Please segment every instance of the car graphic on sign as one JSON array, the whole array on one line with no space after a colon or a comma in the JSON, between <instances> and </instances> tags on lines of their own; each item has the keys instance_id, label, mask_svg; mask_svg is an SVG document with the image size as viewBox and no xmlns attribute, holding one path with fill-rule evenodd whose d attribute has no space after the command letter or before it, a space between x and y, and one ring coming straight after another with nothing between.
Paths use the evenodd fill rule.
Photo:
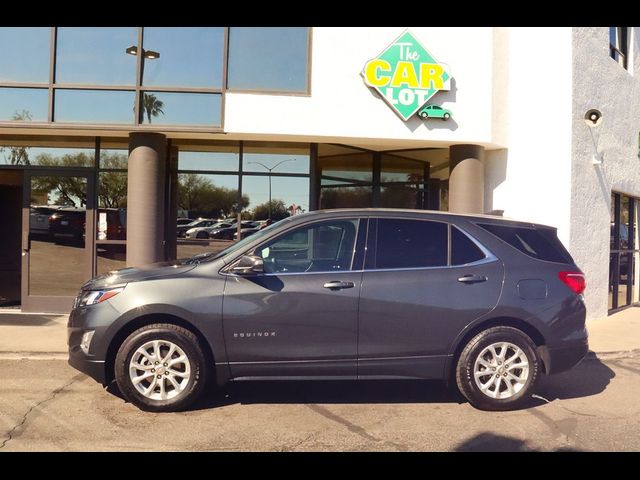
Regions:
<instances>
[{"instance_id":1,"label":"car graphic on sign","mask_svg":"<svg viewBox=\"0 0 640 480\"><path fill-rule=\"evenodd\" d=\"M436 105L427 105L418 112L419 117L423 119L432 118L441 118L446 121L452 116L452 112L448 110Z\"/></svg>"}]
</instances>

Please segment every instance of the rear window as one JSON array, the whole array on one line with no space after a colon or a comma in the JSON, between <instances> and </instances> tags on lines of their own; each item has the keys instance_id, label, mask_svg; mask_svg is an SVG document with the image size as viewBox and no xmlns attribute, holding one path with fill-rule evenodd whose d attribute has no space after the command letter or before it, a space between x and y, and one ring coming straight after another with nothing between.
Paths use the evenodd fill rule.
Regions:
<instances>
[{"instance_id":1,"label":"rear window","mask_svg":"<svg viewBox=\"0 0 640 480\"><path fill-rule=\"evenodd\" d=\"M500 225L484 224L477 225L493 234L528 256L541 260L560 263L573 263L573 260L558 238L554 229L546 228L532 228Z\"/></svg>"}]
</instances>

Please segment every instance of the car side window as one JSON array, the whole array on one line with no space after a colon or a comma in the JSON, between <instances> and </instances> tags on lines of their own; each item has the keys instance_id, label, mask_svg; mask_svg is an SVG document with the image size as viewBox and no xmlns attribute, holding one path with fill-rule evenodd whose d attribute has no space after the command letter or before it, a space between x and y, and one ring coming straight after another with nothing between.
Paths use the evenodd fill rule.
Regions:
<instances>
[{"instance_id":1,"label":"car side window","mask_svg":"<svg viewBox=\"0 0 640 480\"><path fill-rule=\"evenodd\" d=\"M426 267L446 266L448 254L448 231L447 224L440 222L404 219L378 218L375 269L388 269Z\"/></svg>"},{"instance_id":2,"label":"car side window","mask_svg":"<svg viewBox=\"0 0 640 480\"><path fill-rule=\"evenodd\" d=\"M265 273L271 273L332 272L337 271L347 271L351 269L359 222L359 219L342 219L315 223L297 228L257 248L254 253L263 259Z\"/></svg>"},{"instance_id":3,"label":"car side window","mask_svg":"<svg viewBox=\"0 0 640 480\"><path fill-rule=\"evenodd\" d=\"M462 265L472 263L486 258L485 254L482 251L471 239L456 227L452 225L451 230L451 265Z\"/></svg>"}]
</instances>

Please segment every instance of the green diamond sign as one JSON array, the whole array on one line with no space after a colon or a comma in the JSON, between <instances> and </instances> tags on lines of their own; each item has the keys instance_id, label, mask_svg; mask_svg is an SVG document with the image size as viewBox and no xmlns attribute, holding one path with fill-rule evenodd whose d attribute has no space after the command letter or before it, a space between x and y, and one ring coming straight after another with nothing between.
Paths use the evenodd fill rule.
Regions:
<instances>
[{"instance_id":1,"label":"green diamond sign","mask_svg":"<svg viewBox=\"0 0 640 480\"><path fill-rule=\"evenodd\" d=\"M408 30L407 30L375 58L366 63L362 73L365 84L377 91L395 112L405 121L413 115L434 95L439 91L450 89L451 74L447 65L437 61Z\"/></svg>"}]
</instances>

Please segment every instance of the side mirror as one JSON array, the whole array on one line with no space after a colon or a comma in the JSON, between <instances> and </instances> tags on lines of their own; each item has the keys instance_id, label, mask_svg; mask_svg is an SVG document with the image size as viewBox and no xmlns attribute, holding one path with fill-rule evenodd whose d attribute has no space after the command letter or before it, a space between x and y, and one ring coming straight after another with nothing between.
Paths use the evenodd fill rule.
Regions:
<instances>
[{"instance_id":1,"label":"side mirror","mask_svg":"<svg viewBox=\"0 0 640 480\"><path fill-rule=\"evenodd\" d=\"M261 257L254 255L243 255L240 259L230 271L235 274L242 275L248 275L260 273L264 273L264 265L263 260Z\"/></svg>"}]
</instances>

